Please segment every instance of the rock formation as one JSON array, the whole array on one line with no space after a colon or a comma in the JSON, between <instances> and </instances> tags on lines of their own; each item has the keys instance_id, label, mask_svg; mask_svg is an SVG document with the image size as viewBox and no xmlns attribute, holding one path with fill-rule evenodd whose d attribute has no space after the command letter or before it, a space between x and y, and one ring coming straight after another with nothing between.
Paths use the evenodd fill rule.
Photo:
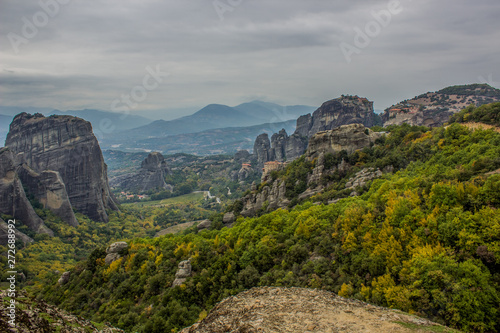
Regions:
<instances>
[{"instance_id":1,"label":"rock formation","mask_svg":"<svg viewBox=\"0 0 500 333\"><path fill-rule=\"evenodd\" d=\"M304 154L308 145L308 139L317 133L323 131L331 130L343 125L356 124L360 124L361 126L372 127L378 122L378 117L373 110L373 103L364 98L356 96L344 96L326 102L312 114L304 115L298 118L295 132L289 137L284 129L278 133L273 135L270 141L267 134L259 135L255 141L254 152L260 167L266 162L271 161L292 161Z\"/></svg>"},{"instance_id":2,"label":"rock formation","mask_svg":"<svg viewBox=\"0 0 500 333\"><path fill-rule=\"evenodd\" d=\"M47 227L39 216L35 212L27 197L17 171L16 171L19 164L16 157L12 151L7 148L2 148L0 151L0 213L12 216L21 224L25 225L37 233L43 233L53 235L53 232Z\"/></svg>"},{"instance_id":3,"label":"rock formation","mask_svg":"<svg viewBox=\"0 0 500 333\"><path fill-rule=\"evenodd\" d=\"M108 186L107 167L104 161L101 150L95 137L92 132L91 123L79 118L70 116L55 116L45 117L40 114L31 115L26 113L21 113L15 117L10 126L10 130L6 140L6 146L20 156L21 161L25 163L33 170L39 174L47 170L57 171L64 185L71 204L74 208L96 221L108 221L106 209L119 210Z\"/></svg>"},{"instance_id":4,"label":"rock formation","mask_svg":"<svg viewBox=\"0 0 500 333\"><path fill-rule=\"evenodd\" d=\"M400 125L404 123L417 126L438 127L443 125L448 122L451 115L462 110L470 105L480 106L481 105L500 101L500 90L485 84L468 84L470 85L453 86L434 92L428 92L393 105L385 110L381 117L385 126L394 125Z\"/></svg>"},{"instance_id":5,"label":"rock formation","mask_svg":"<svg viewBox=\"0 0 500 333\"><path fill-rule=\"evenodd\" d=\"M223 219L223 223L230 226L231 225L235 222L236 218L235 214L233 212L229 212L225 214L224 213Z\"/></svg>"},{"instance_id":6,"label":"rock formation","mask_svg":"<svg viewBox=\"0 0 500 333\"><path fill-rule=\"evenodd\" d=\"M40 174L37 173L25 164L24 164L18 168L18 173L23 185L27 188L29 193L35 197L44 207L50 210L71 226L77 226L79 225L72 208L67 194L65 185L57 171L47 170L42 171Z\"/></svg>"},{"instance_id":7,"label":"rock formation","mask_svg":"<svg viewBox=\"0 0 500 333\"><path fill-rule=\"evenodd\" d=\"M108 265L117 260L121 257L120 253L124 250L128 248L128 244L125 242L116 242L112 244L106 249L106 253L105 262Z\"/></svg>"},{"instance_id":8,"label":"rock formation","mask_svg":"<svg viewBox=\"0 0 500 333\"><path fill-rule=\"evenodd\" d=\"M210 229L212 222L208 219L207 219L198 223L197 227L198 231L206 230Z\"/></svg>"},{"instance_id":9,"label":"rock formation","mask_svg":"<svg viewBox=\"0 0 500 333\"><path fill-rule=\"evenodd\" d=\"M344 298L327 291L316 289L268 287L260 287L251 289L225 299L216 305L204 319L190 327L183 329L179 333L264 332L372 332L376 333L391 332L409 333L419 331L435 331L446 332L451 330L425 319L410 315L401 311L372 305L358 300Z\"/></svg>"},{"instance_id":10,"label":"rock formation","mask_svg":"<svg viewBox=\"0 0 500 333\"><path fill-rule=\"evenodd\" d=\"M285 196L286 189L284 181L277 180L269 184L264 186L259 193L251 193L241 199L243 206L243 210L241 211L241 215L247 217L256 215L260 210L271 211L280 208L286 208L290 202Z\"/></svg>"},{"instance_id":11,"label":"rock formation","mask_svg":"<svg viewBox=\"0 0 500 333\"><path fill-rule=\"evenodd\" d=\"M349 154L353 153L354 151L368 147L375 142L376 139L381 137L383 134L378 132L374 132L360 124L352 124L338 127L332 130L319 132L314 135L310 138L306 154L307 158L313 158L318 156L322 153L336 153L345 150Z\"/></svg>"},{"instance_id":12,"label":"rock formation","mask_svg":"<svg viewBox=\"0 0 500 333\"><path fill-rule=\"evenodd\" d=\"M9 230L8 224L2 219L0 217L0 245L5 246L8 244L8 240ZM28 243L30 243L34 241L33 239L21 232L16 229L15 230L15 237L16 243L22 243L24 247Z\"/></svg>"},{"instance_id":13,"label":"rock formation","mask_svg":"<svg viewBox=\"0 0 500 333\"><path fill-rule=\"evenodd\" d=\"M263 133L256 138L256 140L254 144L254 148L253 153L257 161L257 165L261 168L264 164L266 162L274 159L274 155L271 150L271 144L267 133Z\"/></svg>"},{"instance_id":14,"label":"rock formation","mask_svg":"<svg viewBox=\"0 0 500 333\"><path fill-rule=\"evenodd\" d=\"M58 284L60 285L64 285L64 284L68 283L71 275L71 272L67 271L65 272L64 272L58 280Z\"/></svg>"},{"instance_id":15,"label":"rock formation","mask_svg":"<svg viewBox=\"0 0 500 333\"><path fill-rule=\"evenodd\" d=\"M354 124L361 124L367 127L371 127L375 125L376 119L376 115L373 110L373 102L368 101L366 98L361 98L357 96L342 96L342 97L325 102L320 108L313 113L311 117L303 116L297 121L296 133L302 136L310 137L318 132L323 131L330 130L343 125Z\"/></svg>"},{"instance_id":16,"label":"rock formation","mask_svg":"<svg viewBox=\"0 0 500 333\"><path fill-rule=\"evenodd\" d=\"M286 149L288 138L288 136L284 128L278 133L276 133L272 135L271 140L271 147L273 151L274 156L274 160L282 162L286 160Z\"/></svg>"},{"instance_id":17,"label":"rock formation","mask_svg":"<svg viewBox=\"0 0 500 333\"><path fill-rule=\"evenodd\" d=\"M172 288L176 286L180 286L181 285L185 282L187 278L191 276L192 271L191 260L189 260L191 259L180 262L178 266L178 269L175 275L175 279L172 284Z\"/></svg>"},{"instance_id":18,"label":"rock formation","mask_svg":"<svg viewBox=\"0 0 500 333\"><path fill-rule=\"evenodd\" d=\"M383 133L374 132L360 124L350 124L341 126L331 130L319 132L315 134L310 138L306 154L306 158L310 161L316 160L313 168L307 177L307 185L301 193L296 193L296 198L300 201L311 197L323 191L325 187L332 185L331 182L326 181L328 175L332 175L336 172L343 174L351 167L343 160L334 166L329 166L328 171L325 167L325 155L329 153L337 153L345 150L349 155L357 150L369 147L379 138L385 134ZM272 211L279 208L287 208L292 202L286 197L287 186L285 182L282 178L273 179L270 175L272 170L280 170L287 165L277 161L265 162L261 188L252 185L251 192L241 199L243 206L241 213L244 217L254 216L260 213ZM360 175L360 182L355 183L361 187L362 181L367 181L380 176L378 172L374 172L374 177L371 173L367 173Z\"/></svg>"},{"instance_id":19,"label":"rock formation","mask_svg":"<svg viewBox=\"0 0 500 333\"><path fill-rule=\"evenodd\" d=\"M146 159L142 161L140 169L135 173L123 175L115 178L110 181L111 187L118 187L126 191L143 192L155 189L166 189L172 191L173 187L165 182L165 176L170 173L170 171L162 154L157 152L153 152L148 155Z\"/></svg>"}]
</instances>

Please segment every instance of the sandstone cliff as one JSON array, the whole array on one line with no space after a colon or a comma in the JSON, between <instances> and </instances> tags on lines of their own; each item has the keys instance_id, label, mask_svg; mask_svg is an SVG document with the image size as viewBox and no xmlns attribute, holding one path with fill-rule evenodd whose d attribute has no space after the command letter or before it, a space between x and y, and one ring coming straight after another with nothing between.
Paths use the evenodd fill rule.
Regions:
<instances>
[{"instance_id":1,"label":"sandstone cliff","mask_svg":"<svg viewBox=\"0 0 500 333\"><path fill-rule=\"evenodd\" d=\"M334 129L327 131L318 132L310 138L306 154L307 158L313 158L318 156L322 153L335 153L344 150L349 154L353 153L354 151L368 147L372 144L374 144L376 139L380 138L383 134L378 132L374 132L360 124L352 124L338 127Z\"/></svg>"},{"instance_id":2,"label":"sandstone cliff","mask_svg":"<svg viewBox=\"0 0 500 333\"><path fill-rule=\"evenodd\" d=\"M262 177L262 183L260 187L253 186L250 193L240 199L243 206L241 213L244 217L254 216L262 212L268 212L280 208L287 208L295 197L299 201L309 198L321 192L333 183L321 181L327 176L332 175L336 172L344 174L352 167L343 160L339 161L336 165L325 168L325 155L338 153L344 151L350 154L374 144L376 140L384 135L384 133L374 132L360 123L340 126L331 130L318 132L310 138L305 156L308 161L314 161L314 166L308 175L301 191L287 197L287 187L294 187L294 184L286 184L285 180L281 178L273 179L269 172L265 171ZM381 171L368 175L362 175L363 182L353 182L359 186L382 175ZM357 196L356 187L351 186L352 193ZM286 163L280 165L280 169L286 168ZM385 173L391 170L384 170Z\"/></svg>"},{"instance_id":3,"label":"sandstone cliff","mask_svg":"<svg viewBox=\"0 0 500 333\"><path fill-rule=\"evenodd\" d=\"M79 224L74 213L67 194L65 185L57 171L49 170L45 170L38 174L24 163L17 170L22 183L28 189L28 193L32 195L46 208L50 210L71 226L78 226Z\"/></svg>"},{"instance_id":4,"label":"sandstone cliff","mask_svg":"<svg viewBox=\"0 0 500 333\"><path fill-rule=\"evenodd\" d=\"M0 213L10 215L37 233L45 233L53 236L53 232L45 225L40 217L36 214L27 197L17 171L18 162L14 153L7 148L2 148L0 151Z\"/></svg>"},{"instance_id":5,"label":"sandstone cliff","mask_svg":"<svg viewBox=\"0 0 500 333\"><path fill-rule=\"evenodd\" d=\"M310 137L316 133L322 131L330 130L343 125L354 124L361 124L367 127L371 127L375 125L377 117L373 110L373 102L366 100L368 99L355 96L344 96L326 102L310 116L301 117L297 122L296 133L302 136Z\"/></svg>"},{"instance_id":6,"label":"sandstone cliff","mask_svg":"<svg viewBox=\"0 0 500 333\"><path fill-rule=\"evenodd\" d=\"M146 159L142 161L140 169L135 173L123 175L110 180L110 185L113 187L118 187L124 190L128 191L141 192L156 189L167 189L171 190L173 189L171 185L166 184L165 177L170 171L162 154L157 152L153 152L148 155Z\"/></svg>"},{"instance_id":7,"label":"sandstone cliff","mask_svg":"<svg viewBox=\"0 0 500 333\"><path fill-rule=\"evenodd\" d=\"M183 329L179 333L268 332L295 332L299 333L310 332L371 332L375 333L396 332L459 332L424 319L396 310L379 307L356 300L344 298L330 292L316 289L264 287L254 288L223 300L212 309L206 318L188 328Z\"/></svg>"},{"instance_id":8,"label":"sandstone cliff","mask_svg":"<svg viewBox=\"0 0 500 333\"><path fill-rule=\"evenodd\" d=\"M344 125L355 124L359 124L364 127L371 127L379 122L378 116L373 112L373 103L364 98L356 96L344 96L326 102L312 114L304 115L298 118L295 132L289 137L284 129L272 136L270 141L267 134L263 134L257 137L254 147L254 153L260 166L269 161L291 161L301 156L306 151L308 144L308 139L317 133L323 131L331 130Z\"/></svg>"},{"instance_id":9,"label":"sandstone cliff","mask_svg":"<svg viewBox=\"0 0 500 333\"><path fill-rule=\"evenodd\" d=\"M106 209L116 210L118 209L108 185L106 164L103 159L101 150L95 137L92 132L92 128L90 123L82 119L70 116L55 116L45 117L40 114L31 115L26 113L21 113L15 117L11 124L9 133L6 142L6 146L19 156L20 160L32 169L35 173L40 174L48 170L57 172L64 186L72 206L76 209L94 220L108 222L108 217ZM59 181L58 177L53 174L46 177ZM58 192L62 196L62 191Z\"/></svg>"}]
</instances>

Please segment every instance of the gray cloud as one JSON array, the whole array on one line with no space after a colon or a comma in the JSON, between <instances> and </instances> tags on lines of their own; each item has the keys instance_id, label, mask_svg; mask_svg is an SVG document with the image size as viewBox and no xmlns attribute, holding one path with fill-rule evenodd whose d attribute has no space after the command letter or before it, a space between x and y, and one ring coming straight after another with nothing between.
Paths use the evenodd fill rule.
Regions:
<instances>
[{"instance_id":1,"label":"gray cloud","mask_svg":"<svg viewBox=\"0 0 500 333\"><path fill-rule=\"evenodd\" d=\"M1 0L0 5L0 105L51 107L62 109L97 108L110 110L112 101L141 84L147 72L145 68L159 66L171 74L138 105L134 111L201 107L209 103L238 104L256 97L280 103L316 105L345 93L360 94L374 100L376 108L383 108L402 99L452 84L473 83L490 76L500 82L499 60L500 46L500 3L496 0L481 0L474 3L468 0L415 1L401 0L401 13L393 16L389 25L383 28L359 54L353 54L351 63L347 63L339 47L340 42L354 44L355 26L363 29L373 18L371 12L387 9L389 1L259 0L243 0L221 20L211 1L201 0L180 1L168 0L127 1L111 0L70 0L25 44L19 45L19 52L15 53L7 36L12 32L22 36L23 17L32 22L34 15L42 10L38 1ZM47 3L57 0L41 0Z\"/></svg>"}]
</instances>

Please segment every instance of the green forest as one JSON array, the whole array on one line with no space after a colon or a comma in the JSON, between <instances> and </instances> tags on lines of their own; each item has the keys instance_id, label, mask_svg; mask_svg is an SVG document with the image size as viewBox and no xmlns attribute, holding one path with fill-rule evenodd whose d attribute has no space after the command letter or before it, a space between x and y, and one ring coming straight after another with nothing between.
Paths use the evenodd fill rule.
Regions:
<instances>
[{"instance_id":1,"label":"green forest","mask_svg":"<svg viewBox=\"0 0 500 333\"><path fill-rule=\"evenodd\" d=\"M150 238L155 219L152 213L147 218L139 211L118 212L115 231L104 231L83 223L95 234L72 235L74 246L81 244L94 251L84 260L74 259L69 282L61 287L57 283L58 275L48 270L32 289L40 298L96 322L109 322L129 332L175 332L205 317L212 307L224 298L255 286L291 286L326 289L343 296L409 312L466 332L496 332L500 330L500 147L500 134L492 130L470 130L457 123L433 129L404 125L385 128L390 134L371 147L350 155L344 152L326 157L326 164L333 169L343 158L352 167L348 173L336 172L321 181L334 184L318 195L302 202L293 201L287 210L281 209L252 218L239 217L233 227L201 231L192 228L180 234ZM284 178L287 186L287 197L292 198L305 189L304 181L317 162L302 158L288 165L286 170L274 173L273 178ZM394 170L357 191L360 195L352 198L343 188L348 178L359 169L392 166ZM107 266L104 262L106 241L112 238L103 235L112 234L114 239L128 239L129 246L120 259ZM171 287L179 263L190 258L194 274L181 286ZM474 115L484 111L494 118L499 112L499 104L467 109L467 114ZM46 253L59 253L66 248L62 245ZM238 212L242 206L236 203L227 209ZM337 203L327 204L331 199L340 199ZM221 214L211 218L220 221Z\"/></svg>"}]
</instances>

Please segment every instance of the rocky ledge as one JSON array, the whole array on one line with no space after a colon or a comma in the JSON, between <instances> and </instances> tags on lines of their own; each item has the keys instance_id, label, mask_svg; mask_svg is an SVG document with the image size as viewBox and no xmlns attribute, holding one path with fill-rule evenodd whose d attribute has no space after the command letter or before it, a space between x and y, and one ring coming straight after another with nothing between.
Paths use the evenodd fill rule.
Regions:
<instances>
[{"instance_id":1,"label":"rocky ledge","mask_svg":"<svg viewBox=\"0 0 500 333\"><path fill-rule=\"evenodd\" d=\"M183 329L180 333L266 332L295 332L299 333L312 332L373 332L457 332L424 319L395 310L374 306L357 300L347 299L326 291L314 289L292 288L259 287L246 291L222 301L212 309L206 318L190 327Z\"/></svg>"}]
</instances>

